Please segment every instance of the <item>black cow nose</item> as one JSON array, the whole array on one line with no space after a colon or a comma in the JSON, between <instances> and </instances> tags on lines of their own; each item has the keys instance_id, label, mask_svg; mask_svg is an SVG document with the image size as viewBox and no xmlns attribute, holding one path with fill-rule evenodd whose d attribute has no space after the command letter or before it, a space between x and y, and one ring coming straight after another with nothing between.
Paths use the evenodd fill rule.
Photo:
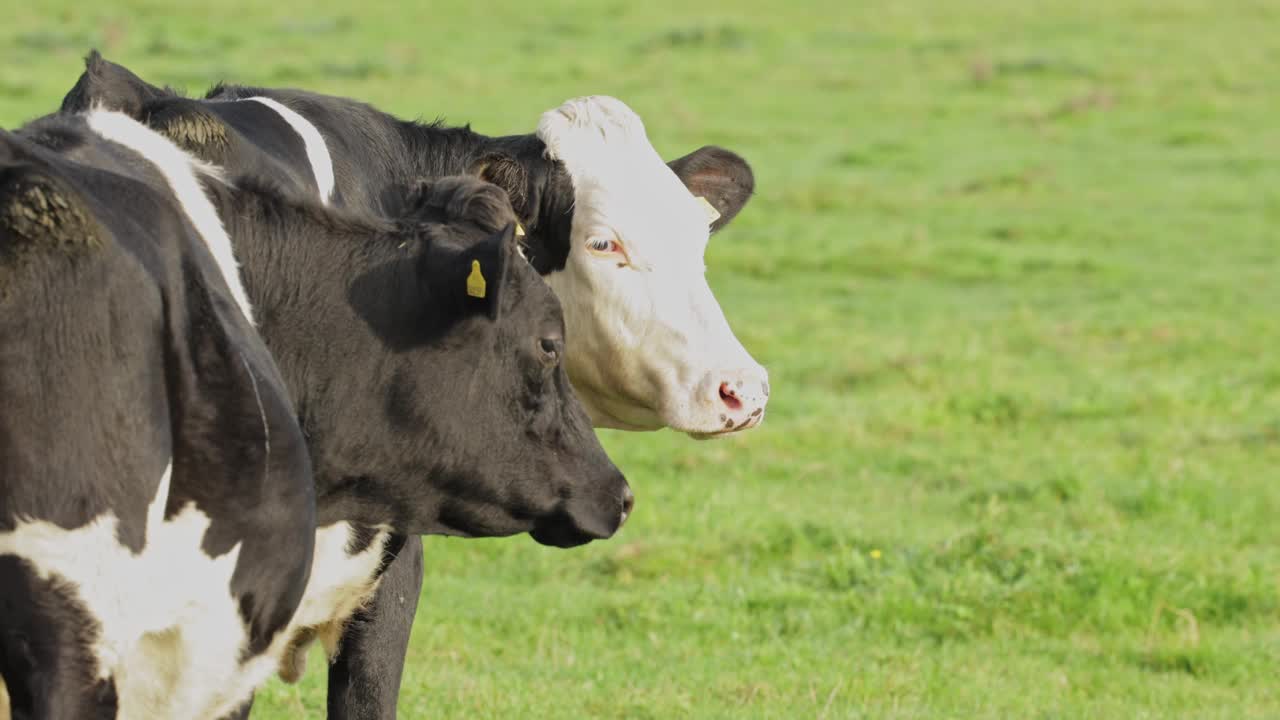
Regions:
<instances>
[{"instance_id":1,"label":"black cow nose","mask_svg":"<svg viewBox=\"0 0 1280 720\"><path fill-rule=\"evenodd\" d=\"M622 519L619 525L619 528L631 514L635 503L635 497L631 489L628 487L624 489L623 504L623 510Z\"/></svg>"}]
</instances>

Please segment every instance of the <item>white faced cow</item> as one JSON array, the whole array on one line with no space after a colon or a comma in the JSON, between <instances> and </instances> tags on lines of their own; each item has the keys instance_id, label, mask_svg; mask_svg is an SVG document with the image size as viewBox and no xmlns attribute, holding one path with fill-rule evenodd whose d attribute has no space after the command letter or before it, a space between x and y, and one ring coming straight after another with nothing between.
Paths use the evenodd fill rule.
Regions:
<instances>
[{"instance_id":1,"label":"white faced cow","mask_svg":"<svg viewBox=\"0 0 1280 720\"><path fill-rule=\"evenodd\" d=\"M298 90L219 85L197 100L151 85L94 52L87 58L85 71L63 102L65 112L100 105L135 116L204 160L236 172L262 175L289 192L308 194L326 204L396 217L406 212L405 190L424 178L470 173L505 189L521 223L524 253L562 300L567 331L565 362L571 381L596 426L634 430L670 427L698 438L719 437L760 425L769 395L768 375L735 338L705 279L704 255L711 234L728 225L755 190L752 172L742 157L712 145L665 164L649 141L642 120L620 100L600 96L572 99L542 115L531 134L491 138L463 128L403 121L357 101ZM401 669L421 583L421 545L410 537L387 571L377 597L350 624L329 673L329 711L332 718L394 718Z\"/></svg>"}]
</instances>

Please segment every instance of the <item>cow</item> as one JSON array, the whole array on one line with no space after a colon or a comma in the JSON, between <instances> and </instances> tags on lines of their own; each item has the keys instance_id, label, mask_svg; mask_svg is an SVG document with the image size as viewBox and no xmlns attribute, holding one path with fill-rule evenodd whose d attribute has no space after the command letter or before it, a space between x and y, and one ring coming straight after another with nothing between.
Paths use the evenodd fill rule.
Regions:
<instances>
[{"instance_id":1,"label":"cow","mask_svg":"<svg viewBox=\"0 0 1280 720\"><path fill-rule=\"evenodd\" d=\"M0 410L0 663L15 717L221 718L246 714L253 689L273 672L295 680L313 640L335 653L349 618L378 590L381 574L406 538L426 534L501 536L528 532L539 543L567 547L610 536L624 523L634 501L625 479L602 450L562 367L566 324L552 291L519 255L515 217L504 190L474 178L439 178L406 191L406 213L394 221L331 210L252 177L228 179L122 113L97 110L42 119L0 139L0 288L9 304L0 301L0 389L18 400Z\"/></svg>"},{"instance_id":2,"label":"cow","mask_svg":"<svg viewBox=\"0 0 1280 720\"><path fill-rule=\"evenodd\" d=\"M198 99L147 83L129 70L92 52L78 81L62 102L64 112L103 106L131 114L208 162L268 177L287 190L311 195L324 204L397 217L405 208L404 188L422 177L469 173L506 189L519 218L523 253L562 299L569 335L565 359L571 380L597 426L637 431L668 426L697 438L721 437L757 427L763 419L770 389L767 374L735 338L704 277L704 254L710 236L733 221L755 190L750 165L731 151L709 145L665 164L649 142L641 119L621 101L607 97L575 98L543 114L534 133L491 138L460 127L402 121L359 102L302 91L219 84ZM402 663L421 585L422 550L419 538L411 538L385 575L379 594L351 623L329 677L329 717L394 717Z\"/></svg>"},{"instance_id":3,"label":"cow","mask_svg":"<svg viewBox=\"0 0 1280 720\"><path fill-rule=\"evenodd\" d=\"M302 433L280 372L243 311L243 297L225 280L226 238L208 230L206 206L189 213L167 188L170 178L194 188L194 177L162 159L154 164L116 143L82 141L93 133L89 119L32 127L41 142L0 131L0 404L0 665L15 719L149 717L147 708L176 702L214 716L234 709L248 689L237 678L241 655L261 656L284 630L299 605L310 574L315 527L315 487ZM210 674L204 689L160 669L198 663Z\"/></svg>"}]
</instances>

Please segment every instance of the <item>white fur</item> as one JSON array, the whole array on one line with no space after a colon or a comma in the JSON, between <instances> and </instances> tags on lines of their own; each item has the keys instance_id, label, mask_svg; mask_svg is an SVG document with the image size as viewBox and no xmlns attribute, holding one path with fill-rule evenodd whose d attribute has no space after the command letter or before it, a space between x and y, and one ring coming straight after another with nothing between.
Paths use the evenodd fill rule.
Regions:
<instances>
[{"instance_id":1,"label":"white fur","mask_svg":"<svg viewBox=\"0 0 1280 720\"><path fill-rule=\"evenodd\" d=\"M156 496L148 508L146 545L137 555L116 541L117 516L110 511L79 528L68 530L44 521L19 522L14 531L0 535L0 553L18 555L32 564L41 578L57 577L73 585L85 609L98 621L101 631L90 646L97 661L98 678L114 677L120 704L120 717L140 720L215 717L237 707L248 689L235 683L239 653L247 635L229 588L240 546L217 558L209 558L199 548L209 524L208 517L189 505L168 521L163 520L172 466L165 468Z\"/></svg>"},{"instance_id":2,"label":"white fur","mask_svg":"<svg viewBox=\"0 0 1280 720\"><path fill-rule=\"evenodd\" d=\"M566 360L574 385L597 426L650 430L664 425L699 436L758 425L767 399L767 374L735 337L706 281L704 257L710 234L706 211L649 143L642 120L622 102L609 96L576 98L542 115L537 131L549 158L563 162L574 186L575 204L567 268L546 278L563 304L569 345ZM600 256L586 249L593 238L618 238L626 249L629 264L620 268L618 256ZM719 397L720 383L728 382L742 401L742 408L731 412Z\"/></svg>"},{"instance_id":3,"label":"white fur","mask_svg":"<svg viewBox=\"0 0 1280 720\"><path fill-rule=\"evenodd\" d=\"M370 546L359 555L347 556L346 546L354 528L348 523L340 522L317 530L312 573L301 604L290 627L304 628L325 624L337 619L344 619L361 606L377 587L372 578L382 559L382 550L389 535L387 528L381 528Z\"/></svg>"},{"instance_id":4,"label":"white fur","mask_svg":"<svg viewBox=\"0 0 1280 720\"><path fill-rule=\"evenodd\" d=\"M256 96L246 100L259 102L277 112L301 137L318 187L321 203L327 205L331 200L335 182L332 160L322 135L314 125L299 113L271 98Z\"/></svg>"},{"instance_id":5,"label":"white fur","mask_svg":"<svg viewBox=\"0 0 1280 720\"><path fill-rule=\"evenodd\" d=\"M241 665L239 656L249 636L229 587L241 546L212 559L200 547L210 519L190 504L166 522L164 517L173 466L165 469L156 495L148 507L146 539L142 552L135 554L116 540L117 515L110 511L71 531L43 521L19 522L13 531L0 534L0 554L17 555L32 564L41 579L56 577L73 585L80 603L102 629L90 646L97 663L96 677L115 679L122 720L215 720L233 711L274 673L294 634L304 628L344 622L377 588L371 577L379 563L388 533L384 529L367 550L351 558L344 551L352 527L342 522L317 531L313 569L301 604L288 628L275 637L267 653Z\"/></svg>"},{"instance_id":6,"label":"white fur","mask_svg":"<svg viewBox=\"0 0 1280 720\"><path fill-rule=\"evenodd\" d=\"M165 179L182 209L206 244L214 258L234 299L249 322L253 323L252 310L240 276L232 245L216 210L204 192L196 176L197 172L221 179L220 171L191 157L166 138L129 117L118 112L95 109L86 114L86 119L91 129L105 139L126 146L152 163Z\"/></svg>"}]
</instances>

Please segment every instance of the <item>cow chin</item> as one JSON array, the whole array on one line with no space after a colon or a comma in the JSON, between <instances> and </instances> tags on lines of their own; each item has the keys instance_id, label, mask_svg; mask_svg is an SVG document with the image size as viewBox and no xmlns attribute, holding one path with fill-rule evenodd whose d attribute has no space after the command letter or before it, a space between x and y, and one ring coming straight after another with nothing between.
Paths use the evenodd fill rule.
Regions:
<instances>
[{"instance_id":1,"label":"cow chin","mask_svg":"<svg viewBox=\"0 0 1280 720\"><path fill-rule=\"evenodd\" d=\"M587 401L584 394L583 400L594 427L636 432L654 431L666 428L685 434L696 440L720 439L758 427L763 421L765 415L763 407L740 410L736 413L727 408L719 408L696 410L683 403L675 403L675 408L653 409L636 406L624 406L615 411L607 404L598 404Z\"/></svg>"},{"instance_id":2,"label":"cow chin","mask_svg":"<svg viewBox=\"0 0 1280 720\"><path fill-rule=\"evenodd\" d=\"M580 546L588 543L598 538L565 526L548 526L532 530L529 534L535 541L542 545L566 549Z\"/></svg>"},{"instance_id":3,"label":"cow chin","mask_svg":"<svg viewBox=\"0 0 1280 720\"><path fill-rule=\"evenodd\" d=\"M528 533L537 542L542 545L560 548L571 548L583 545L598 539L606 539L612 536L616 529L593 531L584 529L567 516L557 516L554 521L541 523Z\"/></svg>"}]
</instances>

